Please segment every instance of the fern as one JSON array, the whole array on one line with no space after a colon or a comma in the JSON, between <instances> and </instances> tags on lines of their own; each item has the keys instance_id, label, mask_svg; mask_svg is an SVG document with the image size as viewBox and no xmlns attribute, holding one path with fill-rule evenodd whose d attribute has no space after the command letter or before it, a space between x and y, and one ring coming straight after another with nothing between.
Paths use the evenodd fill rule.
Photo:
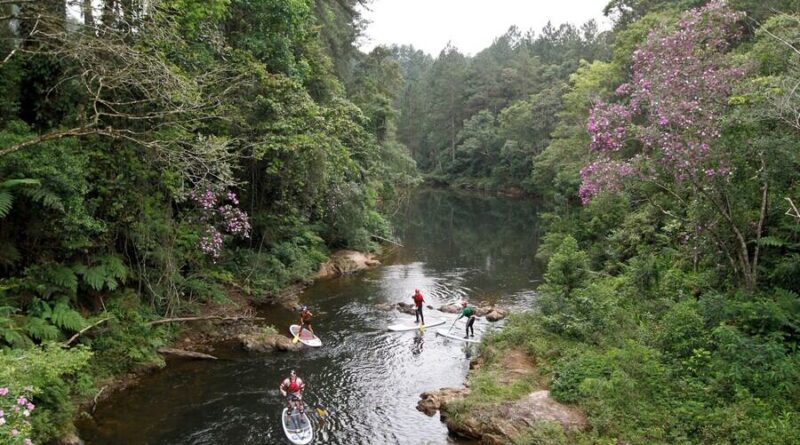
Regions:
<instances>
[{"instance_id":1,"label":"fern","mask_svg":"<svg viewBox=\"0 0 800 445\"><path fill-rule=\"evenodd\" d=\"M97 266L86 269L86 271L83 275L83 280L93 289L99 292L103 288L106 280L105 269L103 266Z\"/></svg>"},{"instance_id":2,"label":"fern","mask_svg":"<svg viewBox=\"0 0 800 445\"><path fill-rule=\"evenodd\" d=\"M24 330L29 336L38 340L57 340L60 336L60 331L57 327L50 323L45 319L31 316L25 318Z\"/></svg>"},{"instance_id":3,"label":"fern","mask_svg":"<svg viewBox=\"0 0 800 445\"><path fill-rule=\"evenodd\" d=\"M26 188L21 190L21 194L26 196L33 201L38 203L47 208L60 211L64 211L65 209L63 201L61 197L51 191L41 187L36 188Z\"/></svg>"},{"instance_id":4,"label":"fern","mask_svg":"<svg viewBox=\"0 0 800 445\"><path fill-rule=\"evenodd\" d=\"M56 266L54 267L47 267L42 270L42 278L45 283L53 285L72 294L74 294L77 290L77 278L75 273L71 268L63 266ZM43 296L47 297L52 294L55 289L48 288Z\"/></svg>"},{"instance_id":5,"label":"fern","mask_svg":"<svg viewBox=\"0 0 800 445\"><path fill-rule=\"evenodd\" d=\"M128 270L123 261L119 257L113 256L105 256L98 259L99 264L92 267L88 267L84 265L76 265L71 268L76 273L82 275L84 282L97 292L105 288L112 291L117 289L120 282L124 282L127 278L128 274Z\"/></svg>"},{"instance_id":6,"label":"fern","mask_svg":"<svg viewBox=\"0 0 800 445\"><path fill-rule=\"evenodd\" d=\"M18 186L27 185L39 185L39 181L32 179L11 179L0 183L0 218L5 218L10 213L13 202L13 196L10 190Z\"/></svg>"},{"instance_id":7,"label":"fern","mask_svg":"<svg viewBox=\"0 0 800 445\"><path fill-rule=\"evenodd\" d=\"M78 331L86 326L87 322L80 314L69 306L66 301L61 300L53 307L51 319L54 325L62 329L66 329L72 331Z\"/></svg>"},{"instance_id":8,"label":"fern","mask_svg":"<svg viewBox=\"0 0 800 445\"><path fill-rule=\"evenodd\" d=\"M762 246L771 247L784 247L788 244L783 240L773 236L765 236L760 239L758 243Z\"/></svg>"},{"instance_id":9,"label":"fern","mask_svg":"<svg viewBox=\"0 0 800 445\"><path fill-rule=\"evenodd\" d=\"M13 201L13 195L7 191L0 190L0 218L5 218L9 214L12 207Z\"/></svg>"}]
</instances>

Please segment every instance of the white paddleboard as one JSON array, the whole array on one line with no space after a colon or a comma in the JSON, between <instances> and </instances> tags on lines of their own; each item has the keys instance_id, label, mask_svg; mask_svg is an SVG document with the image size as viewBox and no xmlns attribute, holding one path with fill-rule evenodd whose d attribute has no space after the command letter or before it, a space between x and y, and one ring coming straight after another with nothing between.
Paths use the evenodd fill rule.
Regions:
<instances>
[{"instance_id":1,"label":"white paddleboard","mask_svg":"<svg viewBox=\"0 0 800 445\"><path fill-rule=\"evenodd\" d=\"M402 324L396 324L388 326L388 330L397 332L402 331L410 331L420 329L420 326L417 324L406 324L400 323ZM435 321L431 321L421 327L426 328L443 325L446 322L443 320L437 320Z\"/></svg>"},{"instance_id":2,"label":"white paddleboard","mask_svg":"<svg viewBox=\"0 0 800 445\"><path fill-rule=\"evenodd\" d=\"M321 340L315 335L306 329L304 329L301 334L299 341L304 344L311 347L318 347L322 346ZM291 334L293 338L300 329L300 325L291 325L289 329Z\"/></svg>"},{"instance_id":3,"label":"white paddleboard","mask_svg":"<svg viewBox=\"0 0 800 445\"><path fill-rule=\"evenodd\" d=\"M440 329L436 331L437 335L443 336L443 337L454 340L469 343L480 343L480 341L473 338L465 338L461 335L450 333L446 330Z\"/></svg>"},{"instance_id":4,"label":"white paddleboard","mask_svg":"<svg viewBox=\"0 0 800 445\"><path fill-rule=\"evenodd\" d=\"M309 444L313 439L313 428L306 413L300 414L294 410L292 415L288 415L288 408L284 408L282 414L282 425L285 433L290 442L294 444L301 445Z\"/></svg>"}]
</instances>

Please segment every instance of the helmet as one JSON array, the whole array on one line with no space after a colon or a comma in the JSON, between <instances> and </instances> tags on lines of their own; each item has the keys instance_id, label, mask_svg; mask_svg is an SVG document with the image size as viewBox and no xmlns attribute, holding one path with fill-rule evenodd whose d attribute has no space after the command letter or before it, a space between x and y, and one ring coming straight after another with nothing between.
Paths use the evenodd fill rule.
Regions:
<instances>
[{"instance_id":1,"label":"helmet","mask_svg":"<svg viewBox=\"0 0 800 445\"><path fill-rule=\"evenodd\" d=\"M300 310L303 311L304 311L308 310L308 306L307 305L303 305Z\"/></svg>"},{"instance_id":2,"label":"helmet","mask_svg":"<svg viewBox=\"0 0 800 445\"><path fill-rule=\"evenodd\" d=\"M461 303L462 306L466 307L468 304L469 303L465 300L464 299Z\"/></svg>"}]
</instances>

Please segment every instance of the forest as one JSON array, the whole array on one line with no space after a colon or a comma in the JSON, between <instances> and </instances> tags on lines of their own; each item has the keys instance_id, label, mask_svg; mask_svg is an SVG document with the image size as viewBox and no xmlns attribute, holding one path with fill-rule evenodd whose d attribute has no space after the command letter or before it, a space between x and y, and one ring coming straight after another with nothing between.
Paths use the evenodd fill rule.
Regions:
<instances>
[{"instance_id":1,"label":"forest","mask_svg":"<svg viewBox=\"0 0 800 445\"><path fill-rule=\"evenodd\" d=\"M0 0L0 231L0 443L43 443L72 431L78 404L96 395L99 382L163 360L154 350L173 341L180 327L152 321L195 314L235 293L253 302L265 301L291 284L307 281L334 249L373 251L394 235L387 217L407 191L420 183L516 195L542 203L536 226L545 232L536 257L547 267L536 304L485 343L496 350L522 347L540 366L536 384L549 387L555 398L585 411L590 428L575 434L548 427L532 428L519 444L800 444L800 148L800 1L611 0L603 11L613 24L550 24L538 31L512 27L481 52L468 56L450 44L435 56L406 45L380 46L365 54L356 45L366 26L360 12L369 0ZM479 383L459 411L522 395Z\"/></svg>"}]
</instances>

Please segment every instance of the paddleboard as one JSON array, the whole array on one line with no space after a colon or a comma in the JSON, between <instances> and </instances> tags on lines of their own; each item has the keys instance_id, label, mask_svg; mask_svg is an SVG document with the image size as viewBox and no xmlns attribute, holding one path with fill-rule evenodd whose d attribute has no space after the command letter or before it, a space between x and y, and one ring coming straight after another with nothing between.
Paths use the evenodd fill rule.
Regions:
<instances>
[{"instance_id":1,"label":"paddleboard","mask_svg":"<svg viewBox=\"0 0 800 445\"><path fill-rule=\"evenodd\" d=\"M304 329L301 334L299 341L304 344L311 347L318 347L322 346L322 343L318 337L306 329ZM300 329L300 325L291 325L289 329L291 334L293 338Z\"/></svg>"},{"instance_id":2,"label":"paddleboard","mask_svg":"<svg viewBox=\"0 0 800 445\"><path fill-rule=\"evenodd\" d=\"M290 442L294 444L301 445L309 444L313 439L313 428L306 413L301 414L294 410L292 415L288 415L288 408L284 408L282 414L282 425L285 433Z\"/></svg>"},{"instance_id":3,"label":"paddleboard","mask_svg":"<svg viewBox=\"0 0 800 445\"><path fill-rule=\"evenodd\" d=\"M439 335L452 340L460 341L468 343L480 343L480 341L473 338L465 338L461 335L449 333L448 330L440 329L435 332Z\"/></svg>"},{"instance_id":4,"label":"paddleboard","mask_svg":"<svg viewBox=\"0 0 800 445\"><path fill-rule=\"evenodd\" d=\"M388 330L397 332L400 331L410 331L420 329L419 324L406 324L400 323L402 324L396 324L388 326ZM423 325L423 328L428 328L441 325L446 322L443 320L438 320L436 321L431 321L427 324Z\"/></svg>"}]
</instances>

